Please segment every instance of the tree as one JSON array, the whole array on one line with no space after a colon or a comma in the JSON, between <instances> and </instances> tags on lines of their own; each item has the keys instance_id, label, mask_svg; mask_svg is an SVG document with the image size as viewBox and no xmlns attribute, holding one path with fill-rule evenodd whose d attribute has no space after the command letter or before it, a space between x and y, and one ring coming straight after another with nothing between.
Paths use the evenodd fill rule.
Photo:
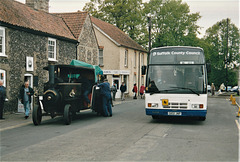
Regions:
<instances>
[{"instance_id":1,"label":"tree","mask_svg":"<svg viewBox=\"0 0 240 162\"><path fill-rule=\"evenodd\" d=\"M141 35L141 27L143 19L142 14L142 0L90 0L92 1L88 3L84 6L83 11L88 11L91 15L99 19L115 25L120 29L128 34L132 39L137 40L139 39L138 35Z\"/></svg>"},{"instance_id":2,"label":"tree","mask_svg":"<svg viewBox=\"0 0 240 162\"><path fill-rule=\"evenodd\" d=\"M200 17L199 13L194 13L190 14L190 10L188 5L180 0L167 0L163 2L164 1L158 0L150 0L150 2L149 3L145 5L145 12L150 12L153 18L152 23L153 21L153 47L169 46L178 45L192 45L192 42L197 41L198 41L197 34L200 27L195 24Z\"/></svg>"},{"instance_id":3,"label":"tree","mask_svg":"<svg viewBox=\"0 0 240 162\"><path fill-rule=\"evenodd\" d=\"M209 75L209 81L214 82L218 84L225 82L225 84L232 85L236 85L237 83L237 79L235 71L234 73L234 68L238 66L239 62L239 47L240 43L239 39L240 35L238 28L233 24L232 25L231 20L227 19L223 19L222 21L218 22L211 27L206 30L206 34L204 38L206 42L210 45L207 61L211 64L211 72ZM226 83L226 76L228 79L228 83Z\"/></svg>"}]
</instances>

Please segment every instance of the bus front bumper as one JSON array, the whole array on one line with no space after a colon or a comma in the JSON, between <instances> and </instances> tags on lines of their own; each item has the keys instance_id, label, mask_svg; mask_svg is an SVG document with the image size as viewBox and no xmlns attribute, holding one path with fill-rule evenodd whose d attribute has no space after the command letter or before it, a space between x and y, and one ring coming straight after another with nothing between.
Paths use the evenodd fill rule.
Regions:
<instances>
[{"instance_id":1,"label":"bus front bumper","mask_svg":"<svg viewBox=\"0 0 240 162\"><path fill-rule=\"evenodd\" d=\"M207 111L208 110L174 110L158 109L146 109L146 115L150 115L163 116L181 116L198 117L206 117Z\"/></svg>"}]
</instances>

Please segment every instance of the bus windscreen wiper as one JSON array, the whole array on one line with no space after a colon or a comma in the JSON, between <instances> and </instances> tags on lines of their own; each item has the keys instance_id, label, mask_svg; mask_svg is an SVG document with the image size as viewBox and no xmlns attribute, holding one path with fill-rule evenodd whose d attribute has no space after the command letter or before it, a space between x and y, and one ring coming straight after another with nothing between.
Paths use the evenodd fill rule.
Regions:
<instances>
[{"instance_id":1,"label":"bus windscreen wiper","mask_svg":"<svg viewBox=\"0 0 240 162\"><path fill-rule=\"evenodd\" d=\"M185 89L189 90L195 94L199 96L200 94L195 91L194 90L190 88L180 87L170 87L172 88Z\"/></svg>"}]
</instances>

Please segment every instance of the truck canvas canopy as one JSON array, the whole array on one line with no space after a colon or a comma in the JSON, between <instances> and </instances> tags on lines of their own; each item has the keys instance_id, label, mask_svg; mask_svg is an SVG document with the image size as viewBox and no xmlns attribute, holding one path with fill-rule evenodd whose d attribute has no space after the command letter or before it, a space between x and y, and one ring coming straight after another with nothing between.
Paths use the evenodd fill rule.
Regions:
<instances>
[{"instance_id":1,"label":"truck canvas canopy","mask_svg":"<svg viewBox=\"0 0 240 162\"><path fill-rule=\"evenodd\" d=\"M95 70L95 82L97 82L97 78L99 78L96 76L101 75L103 75L103 72L100 67L96 65L92 65L78 60L72 60L70 64L70 65L81 66L85 67L92 68Z\"/></svg>"}]
</instances>

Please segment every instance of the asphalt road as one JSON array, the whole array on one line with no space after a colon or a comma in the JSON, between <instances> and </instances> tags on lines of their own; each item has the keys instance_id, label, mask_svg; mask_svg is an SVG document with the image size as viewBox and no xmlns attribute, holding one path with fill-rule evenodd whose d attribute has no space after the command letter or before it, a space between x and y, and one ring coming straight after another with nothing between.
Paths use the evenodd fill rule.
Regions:
<instances>
[{"instance_id":1,"label":"asphalt road","mask_svg":"<svg viewBox=\"0 0 240 162\"><path fill-rule=\"evenodd\" d=\"M195 119L183 118L173 118L158 120L154 120L149 116L145 116L144 101L140 99L131 101L118 105L113 108L113 117L101 117L89 111L78 114L78 119L73 121L71 125L64 125L63 121L60 117L53 120L44 121L39 127L32 124L16 128L5 130L1 132L1 161L238 161L239 130L236 124L236 109L224 98L213 97L208 99L208 112L206 121L199 121Z\"/></svg>"}]
</instances>

